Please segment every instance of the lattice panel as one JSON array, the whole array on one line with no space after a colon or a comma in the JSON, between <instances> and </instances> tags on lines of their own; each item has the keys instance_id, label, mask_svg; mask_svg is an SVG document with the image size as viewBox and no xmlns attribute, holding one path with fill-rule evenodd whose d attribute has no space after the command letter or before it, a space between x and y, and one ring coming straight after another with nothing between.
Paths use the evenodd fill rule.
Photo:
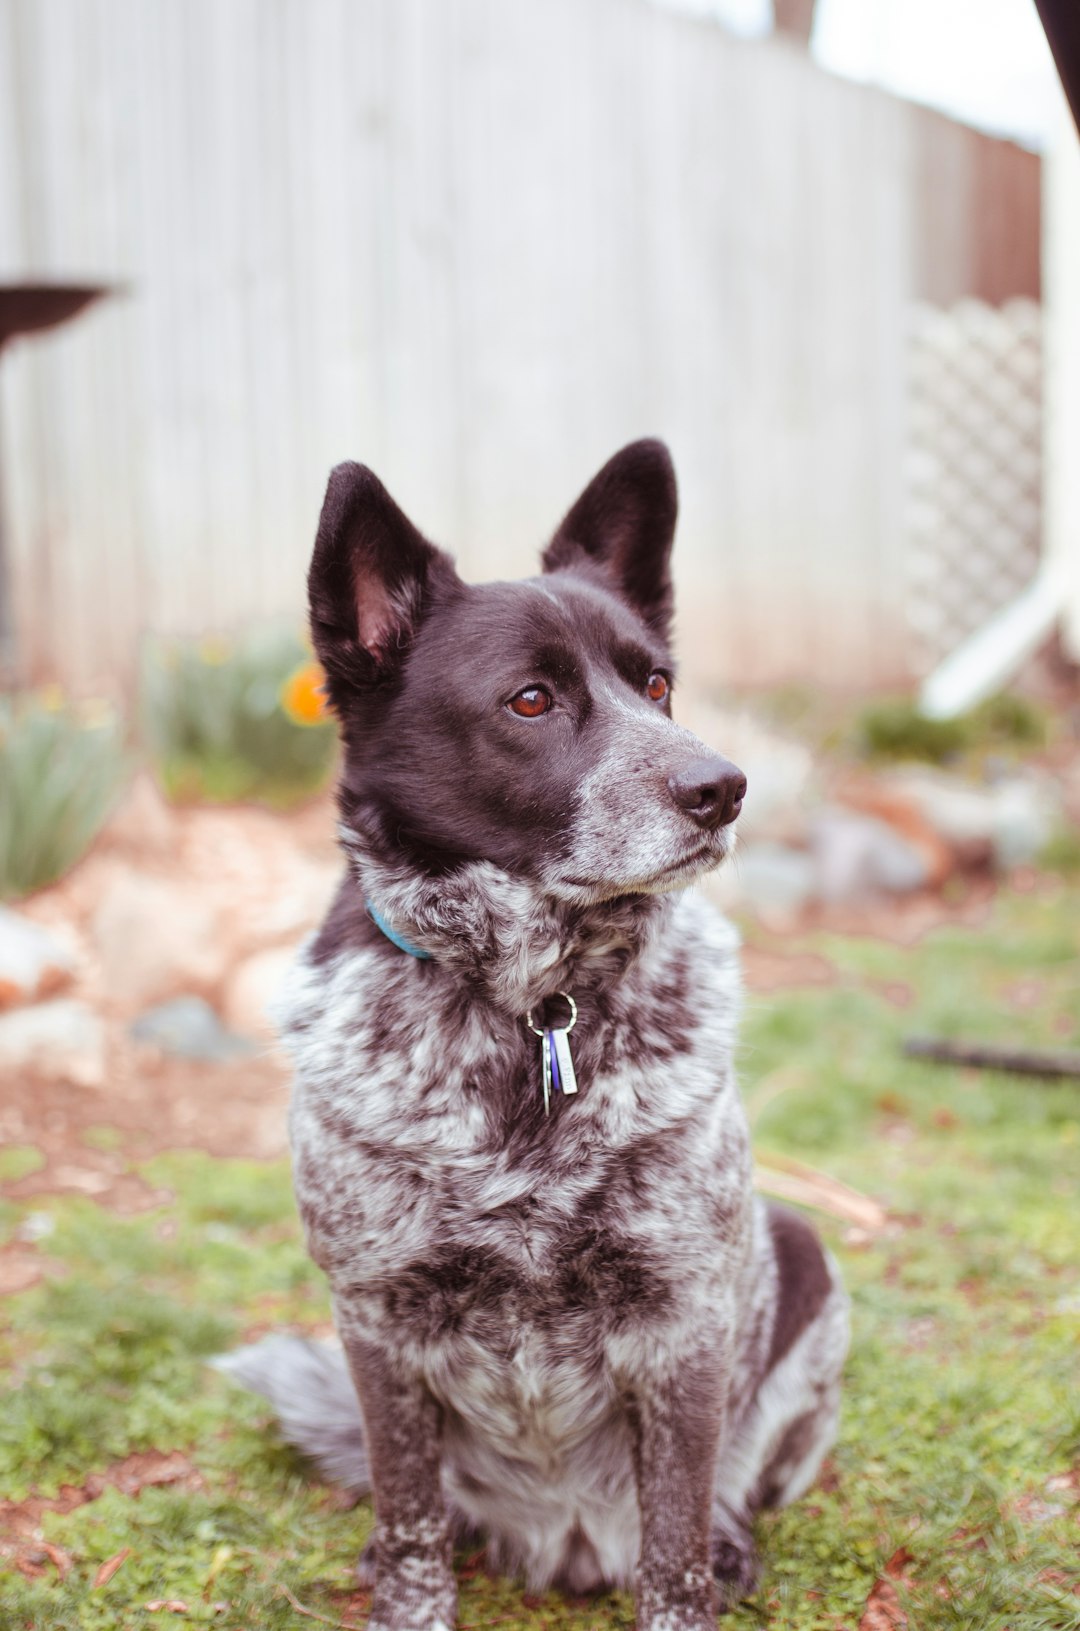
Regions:
<instances>
[{"instance_id":1,"label":"lattice panel","mask_svg":"<svg viewBox=\"0 0 1080 1631\"><path fill-rule=\"evenodd\" d=\"M1042 324L1039 304L1019 299L999 308L968 300L948 309L916 307L910 343L910 397L907 464L907 548L905 554L908 623L913 636L917 672L924 675L1028 584L1038 565L1041 537Z\"/></svg>"}]
</instances>

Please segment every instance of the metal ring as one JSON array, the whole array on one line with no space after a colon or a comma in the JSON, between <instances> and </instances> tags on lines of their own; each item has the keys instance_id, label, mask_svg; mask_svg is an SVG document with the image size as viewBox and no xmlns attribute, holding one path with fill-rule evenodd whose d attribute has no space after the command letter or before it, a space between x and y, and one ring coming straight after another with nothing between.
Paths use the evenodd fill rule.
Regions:
<instances>
[{"instance_id":1,"label":"metal ring","mask_svg":"<svg viewBox=\"0 0 1080 1631\"><path fill-rule=\"evenodd\" d=\"M551 995L565 998L571 1010L571 1017L569 1023L566 1027L553 1027L564 1029L567 1034L573 1029L577 1019L577 1006L573 998L567 991L557 991ZM538 1029L533 1023L533 1016L531 1008L526 1015L526 1023L529 1029L536 1035L541 1037L545 1034L544 1029Z\"/></svg>"}]
</instances>

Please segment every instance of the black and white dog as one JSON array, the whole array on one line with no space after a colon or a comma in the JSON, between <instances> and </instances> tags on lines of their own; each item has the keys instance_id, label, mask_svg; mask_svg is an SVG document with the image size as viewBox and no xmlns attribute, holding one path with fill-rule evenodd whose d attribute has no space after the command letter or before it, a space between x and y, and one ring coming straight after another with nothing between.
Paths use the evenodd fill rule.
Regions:
<instances>
[{"instance_id":1,"label":"black and white dog","mask_svg":"<svg viewBox=\"0 0 1080 1631\"><path fill-rule=\"evenodd\" d=\"M297 1067L291 1122L296 1191L311 1254L329 1277L342 1352L279 1337L229 1358L226 1369L275 1400L288 1436L352 1489L373 1491L377 1525L360 1572L373 1586L372 1631L449 1631L456 1615L452 1539L482 1534L494 1566L577 1592L636 1584L639 1631L702 1631L757 1579L750 1520L759 1507L791 1501L809 1486L834 1435L848 1308L833 1266L807 1223L752 1196L747 1127L731 1068L740 985L734 931L685 887L731 853L745 779L672 719L669 556L676 516L674 470L662 443L629 445L590 482L547 547L537 579L467 586L364 466L342 465L330 477L309 577L312 634L342 731L341 834L349 869L322 929L304 949L285 1001L284 1030Z\"/></svg>"}]
</instances>

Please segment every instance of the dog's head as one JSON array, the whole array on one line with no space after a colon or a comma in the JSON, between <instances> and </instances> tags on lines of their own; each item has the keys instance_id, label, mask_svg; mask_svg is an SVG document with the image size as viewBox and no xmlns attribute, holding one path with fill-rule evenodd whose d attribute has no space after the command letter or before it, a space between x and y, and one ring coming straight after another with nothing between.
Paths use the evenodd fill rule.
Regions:
<instances>
[{"instance_id":1,"label":"dog's head","mask_svg":"<svg viewBox=\"0 0 1080 1631\"><path fill-rule=\"evenodd\" d=\"M374 833L426 873L445 874L470 861L485 861L559 899L587 903L677 889L728 855L746 784L739 770L672 721L672 658L669 644L672 602L669 560L677 509L674 471L664 444L641 440L618 453L585 488L542 555L542 576L519 582L466 585L448 556L422 538L368 468L343 463L330 476L309 576L312 634L345 739L341 802L345 826Z\"/></svg>"}]
</instances>

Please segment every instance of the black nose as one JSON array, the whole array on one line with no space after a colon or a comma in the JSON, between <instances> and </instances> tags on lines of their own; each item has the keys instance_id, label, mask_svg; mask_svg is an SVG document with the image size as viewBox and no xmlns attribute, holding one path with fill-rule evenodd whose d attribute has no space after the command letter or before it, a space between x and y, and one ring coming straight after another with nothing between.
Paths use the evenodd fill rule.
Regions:
<instances>
[{"instance_id":1,"label":"black nose","mask_svg":"<svg viewBox=\"0 0 1080 1631\"><path fill-rule=\"evenodd\" d=\"M724 758L699 758L668 779L668 786L674 800L702 829L712 830L731 823L739 815L747 788L746 778L736 766Z\"/></svg>"}]
</instances>

